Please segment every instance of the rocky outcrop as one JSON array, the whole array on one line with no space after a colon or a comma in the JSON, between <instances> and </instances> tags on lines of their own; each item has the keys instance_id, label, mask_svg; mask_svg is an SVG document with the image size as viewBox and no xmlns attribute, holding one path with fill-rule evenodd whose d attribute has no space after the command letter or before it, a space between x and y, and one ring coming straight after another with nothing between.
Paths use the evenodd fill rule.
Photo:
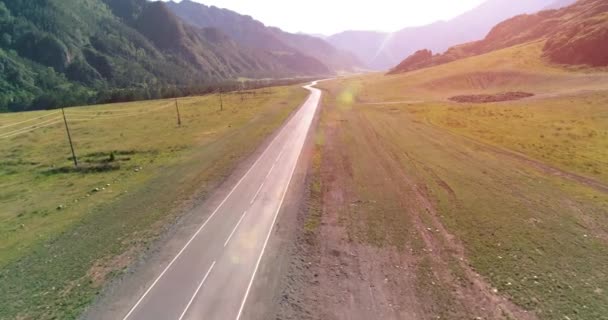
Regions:
<instances>
[{"instance_id":1,"label":"rocky outcrop","mask_svg":"<svg viewBox=\"0 0 608 320\"><path fill-rule=\"evenodd\" d=\"M420 50L416 52L407 58L403 61L396 67L388 73L400 73L418 69L422 68L428 65L432 61L433 55L431 51L424 49L425 50Z\"/></svg>"},{"instance_id":2,"label":"rocky outcrop","mask_svg":"<svg viewBox=\"0 0 608 320\"><path fill-rule=\"evenodd\" d=\"M590 27L574 27L564 32L551 37L546 43L544 49L544 53L551 61L562 64L599 66L608 66L608 17L603 24Z\"/></svg>"}]
</instances>

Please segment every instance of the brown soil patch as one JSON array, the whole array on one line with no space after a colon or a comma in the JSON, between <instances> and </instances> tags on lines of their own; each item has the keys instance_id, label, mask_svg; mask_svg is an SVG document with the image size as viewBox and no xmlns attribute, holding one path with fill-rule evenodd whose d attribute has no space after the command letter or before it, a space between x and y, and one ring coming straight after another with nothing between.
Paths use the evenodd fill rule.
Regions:
<instances>
[{"instance_id":1,"label":"brown soil patch","mask_svg":"<svg viewBox=\"0 0 608 320\"><path fill-rule=\"evenodd\" d=\"M298 237L295 254L276 319L355 319L536 319L535 315L518 307L502 296L471 268L466 258L464 247L442 224L424 182L404 170L396 155L378 141L377 134L362 115L354 113L331 113L332 106L325 105L326 111L321 126L325 143L317 149L322 159L320 167L313 174L312 183L321 182L319 196L310 198L314 208L318 203L320 210L318 227L313 230L303 230ZM379 188L392 199L397 199L391 213L372 209L384 205L382 200L363 199L358 189L357 170L368 172L367 181L371 189ZM370 219L384 219L395 212L398 216L396 222L386 227L386 235L368 234ZM356 159L345 143L361 146ZM355 135L345 134L345 125L361 130ZM444 180L438 184L450 194L454 192ZM303 226L312 213L304 212L300 222ZM374 242L374 235L381 239ZM362 168L361 163L371 165Z\"/></svg>"},{"instance_id":2,"label":"brown soil patch","mask_svg":"<svg viewBox=\"0 0 608 320\"><path fill-rule=\"evenodd\" d=\"M534 96L534 94L525 92L508 92L504 93L491 94L469 95L461 95L448 98L451 101L462 103L485 103L500 102L505 101L518 100Z\"/></svg>"},{"instance_id":3,"label":"brown soil patch","mask_svg":"<svg viewBox=\"0 0 608 320\"><path fill-rule=\"evenodd\" d=\"M108 259L102 259L96 262L91 268L88 273L88 277L90 277L93 282L93 287L100 287L105 282L106 278L110 273L126 269L133 261L137 256L137 252L139 252L139 246L132 246L128 250L121 254Z\"/></svg>"}]
</instances>

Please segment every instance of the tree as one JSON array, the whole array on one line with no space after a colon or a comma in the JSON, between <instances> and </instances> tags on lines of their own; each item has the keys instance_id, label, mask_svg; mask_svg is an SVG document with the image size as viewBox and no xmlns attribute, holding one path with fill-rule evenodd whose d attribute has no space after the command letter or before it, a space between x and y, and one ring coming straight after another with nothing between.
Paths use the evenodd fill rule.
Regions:
<instances>
[{"instance_id":1,"label":"tree","mask_svg":"<svg viewBox=\"0 0 608 320\"><path fill-rule=\"evenodd\" d=\"M0 2L0 21L3 21L9 19L11 16L11 14L9 10L4 3L5 2Z\"/></svg>"},{"instance_id":2,"label":"tree","mask_svg":"<svg viewBox=\"0 0 608 320\"><path fill-rule=\"evenodd\" d=\"M11 46L12 44L12 37L7 33L3 33L1 37L0 38L0 46L6 48Z\"/></svg>"}]
</instances>

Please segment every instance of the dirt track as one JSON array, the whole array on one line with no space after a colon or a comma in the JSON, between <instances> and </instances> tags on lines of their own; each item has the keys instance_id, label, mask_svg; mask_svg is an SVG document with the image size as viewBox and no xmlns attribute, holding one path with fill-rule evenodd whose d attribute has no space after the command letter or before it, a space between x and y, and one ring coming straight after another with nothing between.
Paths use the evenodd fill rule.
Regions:
<instances>
[{"instance_id":1,"label":"dirt track","mask_svg":"<svg viewBox=\"0 0 608 320\"><path fill-rule=\"evenodd\" d=\"M501 296L468 265L463 247L443 226L423 182L405 172L392 152L378 143L377 134L364 117L355 113L335 113L332 106L326 106L321 126L324 143L316 151L321 160L320 166L314 169L309 178L309 184L320 182L321 191L317 198L315 194L310 195L309 204L320 208L320 225L313 231L303 231L299 236L282 301L282 307L277 318L284 319L469 319L478 317L482 319L535 319L534 315L516 306ZM368 184L382 189L382 193L399 201L394 209L402 212L401 220L393 221L393 229L375 245L366 243L370 236L365 219L361 217L378 205L372 201L358 198L353 175L352 153L344 143L349 143L365 147L357 155L362 163L372 164ZM361 134L351 136L345 132L345 126L359 129ZM310 212L302 212L300 222L302 226L306 225ZM441 185L449 192L453 193L449 186L435 175ZM394 239L399 245L388 245ZM383 214L380 210L372 214ZM404 239L397 238L404 234Z\"/></svg>"}]
</instances>

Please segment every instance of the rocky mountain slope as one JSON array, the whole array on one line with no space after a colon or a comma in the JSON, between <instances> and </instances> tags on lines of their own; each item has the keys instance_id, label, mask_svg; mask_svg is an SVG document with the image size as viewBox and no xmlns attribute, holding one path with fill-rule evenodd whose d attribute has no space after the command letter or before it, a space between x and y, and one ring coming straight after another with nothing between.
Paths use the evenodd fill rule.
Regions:
<instances>
[{"instance_id":1,"label":"rocky mountain slope","mask_svg":"<svg viewBox=\"0 0 608 320\"><path fill-rule=\"evenodd\" d=\"M401 73L436 65L517 45L534 41L546 41L543 50L543 55L553 63L575 65L608 66L608 2L601 0L581 0L571 6L556 10L547 10L531 15L520 15L507 20L495 26L487 36L482 40L453 47L443 54L433 55L430 50L419 50L392 69L390 73Z\"/></svg>"}]
</instances>

